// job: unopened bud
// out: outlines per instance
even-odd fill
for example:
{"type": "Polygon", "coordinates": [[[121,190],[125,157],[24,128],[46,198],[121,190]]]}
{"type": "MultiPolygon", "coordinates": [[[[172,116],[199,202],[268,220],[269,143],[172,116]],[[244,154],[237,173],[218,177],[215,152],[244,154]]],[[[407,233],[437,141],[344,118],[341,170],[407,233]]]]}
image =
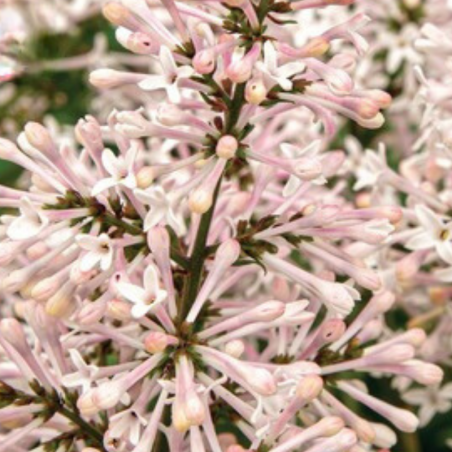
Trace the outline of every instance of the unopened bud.
{"type": "Polygon", "coordinates": [[[246,86],[245,93],[245,98],[247,102],[254,105],[258,105],[266,99],[268,92],[265,85],[261,79],[253,79],[248,81],[246,86]]]}
{"type": "Polygon", "coordinates": [[[132,318],[131,313],[131,304],[125,301],[117,299],[113,299],[107,303],[107,314],[111,317],[116,320],[123,321],[127,321],[132,318]]]}
{"type": "Polygon", "coordinates": [[[304,401],[309,402],[315,399],[319,395],[323,388],[323,381],[321,377],[317,375],[308,375],[302,379],[298,385],[296,391],[297,396],[304,401]]]}
{"type": "Polygon", "coordinates": [[[94,388],[84,393],[78,398],[77,403],[77,407],[81,414],[87,417],[93,417],[99,412],[99,408],[94,404],[93,398],[93,394],[94,388]]]}
{"type": "Polygon", "coordinates": [[[54,147],[54,143],[50,134],[47,129],[40,124],[35,122],[30,122],[25,125],[25,135],[29,143],[34,147],[40,151],[47,155],[50,154],[54,147]]]}
{"type": "Polygon", "coordinates": [[[191,194],[189,198],[189,207],[192,212],[198,214],[204,214],[209,210],[212,205],[213,201],[213,197],[210,191],[206,190],[201,187],[201,188],[194,190],[191,194]]]}
{"type": "Polygon", "coordinates": [[[215,59],[215,53],[210,49],[202,50],[195,55],[193,59],[193,66],[196,71],[201,74],[208,74],[212,73],[215,69],[216,62],[215,59]]]}
{"type": "Polygon", "coordinates": [[[245,349],[245,347],[243,341],[239,340],[232,340],[225,345],[224,351],[229,355],[235,358],[239,358],[243,353],[245,349]]]}
{"type": "Polygon", "coordinates": [[[236,138],[231,135],[226,135],[221,137],[217,143],[216,148],[216,154],[221,158],[228,160],[234,157],[238,148],[238,142],[236,138]]]}
{"type": "Polygon", "coordinates": [[[177,343],[177,339],[170,336],[164,333],[158,332],[150,332],[146,337],[144,341],[144,345],[147,352],[154,354],[162,352],[170,345],[177,343]]]}
{"type": "Polygon", "coordinates": [[[47,301],[45,307],[46,313],[52,316],[59,318],[66,318],[74,311],[75,307],[75,301],[73,298],[73,291],[74,287],[72,283],[66,283],[58,292],[47,301]]]}
{"type": "Polygon", "coordinates": [[[155,176],[155,170],[150,166],[145,166],[139,170],[136,176],[136,179],[137,187],[141,189],[145,189],[149,188],[152,184],[154,180],[155,176]]]}

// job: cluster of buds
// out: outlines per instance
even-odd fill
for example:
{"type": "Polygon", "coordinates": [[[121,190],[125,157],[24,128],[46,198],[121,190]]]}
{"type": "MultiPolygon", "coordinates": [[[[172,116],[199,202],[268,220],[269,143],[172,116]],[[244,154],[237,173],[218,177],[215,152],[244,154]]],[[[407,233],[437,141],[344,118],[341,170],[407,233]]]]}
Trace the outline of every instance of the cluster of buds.
{"type": "MultiPolygon", "coordinates": [[[[433,343],[421,327],[395,333],[385,324],[386,315],[409,299],[404,298],[409,282],[432,283],[451,274],[447,267],[428,275],[420,266],[441,261],[452,265],[452,249],[443,194],[403,171],[429,171],[423,161],[408,162],[400,175],[388,166],[384,148],[352,157],[329,143],[345,117],[361,128],[378,129],[384,122],[382,111],[391,105],[391,96],[382,90],[364,88],[353,80],[354,67],[368,47],[361,31],[369,19],[363,12],[348,12],[344,21],[312,36],[299,39],[300,17],[321,10],[349,11],[353,0],[244,0],[176,1],[125,0],[105,2],[103,15],[117,27],[117,40],[127,49],[149,62],[151,73],[102,68],[91,72],[90,83],[103,90],[131,87],[141,95],[142,107],[132,110],[114,110],[104,122],[88,116],[78,121],[71,142],[30,121],[15,142],[0,138],[0,157],[22,167],[29,175],[27,188],[0,187],[0,208],[11,209],[0,218],[0,287],[2,298],[0,329],[0,451],[155,452],[163,451],[232,452],[356,452],[391,449],[397,442],[396,431],[413,433],[420,421],[411,411],[370,394],[370,379],[381,374],[403,383],[438,387],[444,373],[424,351],[433,343]],[[402,192],[408,196],[403,205],[394,198],[402,192]],[[380,422],[368,415],[368,409],[378,414],[380,422]]],[[[426,146],[426,159],[436,155],[426,146]]]]}

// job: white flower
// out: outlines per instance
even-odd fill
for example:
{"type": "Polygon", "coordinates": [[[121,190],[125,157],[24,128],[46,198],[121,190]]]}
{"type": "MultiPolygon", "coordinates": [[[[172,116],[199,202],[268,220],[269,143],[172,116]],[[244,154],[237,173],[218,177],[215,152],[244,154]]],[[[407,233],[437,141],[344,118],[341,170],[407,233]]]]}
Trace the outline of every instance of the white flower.
{"type": "Polygon", "coordinates": [[[81,355],[76,349],[70,349],[69,351],[70,357],[77,371],[63,376],[62,379],[62,383],[65,387],[72,388],[82,386],[82,392],[86,392],[92,385],[92,381],[94,380],[97,375],[99,371],[98,367],[92,364],[86,364],[81,355]]]}
{"type": "Polygon", "coordinates": [[[256,67],[262,74],[269,89],[277,83],[284,91],[291,91],[293,84],[290,79],[293,75],[298,74],[305,68],[304,64],[298,62],[288,63],[279,67],[277,64],[277,53],[273,45],[269,40],[264,45],[264,62],[260,61],[256,62],[256,67]]]}
{"type": "MultiPolygon", "coordinates": [[[[300,148],[291,144],[283,143],[281,145],[281,149],[284,155],[288,158],[294,159],[299,158],[307,158],[314,162],[318,162],[319,166],[321,166],[319,155],[321,144],[321,140],[316,140],[304,148],[300,148]]],[[[303,181],[298,177],[294,175],[291,175],[288,180],[283,190],[283,196],[286,197],[290,196],[295,193],[302,183],[303,181]]],[[[318,185],[326,183],[326,179],[322,174],[320,176],[309,181],[312,183],[318,185]]]]}
{"type": "Polygon", "coordinates": [[[178,67],[169,48],[165,46],[161,46],[159,57],[159,61],[163,71],[163,75],[150,75],[138,84],[141,89],[148,91],[153,91],[161,89],[166,89],[169,100],[173,103],[179,103],[181,98],[178,85],[179,79],[184,78],[189,78],[194,72],[193,68],[186,66],[182,66],[178,67]]]}
{"type": "Polygon", "coordinates": [[[136,146],[132,145],[125,156],[117,156],[109,149],[105,149],[102,154],[102,162],[104,167],[111,177],[103,179],[96,183],[92,190],[92,196],[96,196],[100,193],[110,188],[121,185],[130,189],[134,189],[136,186],[136,179],[134,171],[134,165],[138,150],[136,146]]]}
{"type": "Polygon", "coordinates": [[[357,180],[353,187],[356,192],[366,187],[374,187],[378,182],[380,178],[387,168],[386,157],[386,151],[384,145],[380,145],[379,148],[378,153],[371,150],[366,150],[363,158],[357,170],[356,169],[357,180]]]}
{"type": "Polygon", "coordinates": [[[448,411],[452,408],[452,383],[448,383],[441,388],[437,387],[428,387],[412,389],[401,396],[403,400],[410,404],[421,406],[418,415],[420,421],[420,426],[426,426],[437,413],[444,413],[448,411]]]}
{"type": "Polygon", "coordinates": [[[105,271],[111,267],[113,260],[113,247],[111,239],[107,234],[103,233],[97,237],[87,234],[81,234],[76,237],[77,244],[83,249],[89,251],[81,257],[80,266],[80,270],[83,272],[87,272],[93,269],[98,264],[100,264],[100,268],[105,271]]]}
{"type": "Polygon", "coordinates": [[[109,434],[112,439],[128,439],[133,446],[136,446],[140,440],[142,432],[142,427],[147,425],[147,420],[135,409],[131,407],[112,416],[109,421],[109,434]]]}
{"type": "Polygon", "coordinates": [[[174,211],[173,206],[173,202],[170,195],[164,191],[162,187],[152,187],[146,190],[136,189],[134,193],[138,200],[151,207],[144,220],[144,229],[146,232],[155,226],[163,223],[171,227],[179,235],[184,233],[186,229],[183,221],[174,211]]]}
{"type": "Polygon", "coordinates": [[[415,235],[406,243],[406,247],[410,249],[415,250],[435,248],[440,257],[447,263],[452,264],[452,245],[451,240],[452,222],[444,223],[441,218],[436,215],[433,211],[423,205],[417,205],[415,208],[416,215],[422,228],[422,231],[415,235]]]}
{"type": "Polygon", "coordinates": [[[20,201],[20,216],[13,220],[8,227],[7,232],[8,237],[13,240],[24,240],[37,235],[48,223],[48,219],[39,212],[27,197],[23,197],[20,201]]]}
{"type": "Polygon", "coordinates": [[[165,300],[167,296],[167,292],[160,288],[159,278],[155,267],[151,264],[145,270],[143,278],[143,284],[144,288],[130,283],[120,282],[117,285],[118,292],[126,299],[134,304],[131,311],[133,318],[140,318],[144,316],[152,309],[165,300]]]}

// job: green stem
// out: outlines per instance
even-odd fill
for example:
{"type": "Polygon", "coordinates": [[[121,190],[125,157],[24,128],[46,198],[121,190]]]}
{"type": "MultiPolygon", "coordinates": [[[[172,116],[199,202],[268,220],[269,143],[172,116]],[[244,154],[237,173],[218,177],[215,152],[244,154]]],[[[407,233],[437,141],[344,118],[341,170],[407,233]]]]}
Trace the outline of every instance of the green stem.
{"type": "Polygon", "coordinates": [[[204,264],[207,254],[207,240],[213,216],[215,209],[222,178],[220,178],[215,190],[211,208],[201,217],[193,250],[190,260],[190,276],[187,281],[187,285],[182,302],[181,311],[182,319],[185,318],[196,298],[203,273],[204,264]]]}
{"type": "Polygon", "coordinates": [[[101,216],[100,219],[105,221],[106,224],[120,228],[132,235],[140,235],[144,234],[143,230],[140,228],[124,221],[110,214],[106,213],[101,216]]]}
{"type": "Polygon", "coordinates": [[[90,437],[96,443],[98,447],[100,447],[102,451],[106,452],[103,446],[103,439],[104,437],[102,433],[97,430],[88,423],[86,422],[75,413],[62,406],[58,407],[58,412],[71,421],[79,427],[80,427],[81,431],[90,437]]]}
{"type": "Polygon", "coordinates": [[[246,83],[236,85],[234,95],[232,99],[230,111],[228,113],[226,118],[226,122],[225,133],[230,134],[233,130],[236,125],[240,115],[243,106],[243,102],[245,91],[246,83]]]}

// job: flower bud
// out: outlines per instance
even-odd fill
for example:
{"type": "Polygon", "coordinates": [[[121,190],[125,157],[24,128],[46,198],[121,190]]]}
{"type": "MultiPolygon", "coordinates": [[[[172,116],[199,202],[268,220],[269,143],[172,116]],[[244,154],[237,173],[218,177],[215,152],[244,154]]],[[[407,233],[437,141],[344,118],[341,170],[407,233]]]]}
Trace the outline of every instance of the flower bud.
{"type": "Polygon", "coordinates": [[[117,299],[113,299],[107,303],[107,314],[112,318],[116,320],[123,321],[127,321],[132,318],[131,313],[131,304],[125,301],[117,299]]]}
{"type": "Polygon", "coordinates": [[[91,72],[89,76],[89,82],[97,88],[102,89],[108,89],[115,88],[122,85],[130,83],[137,83],[143,79],[143,75],[118,71],[111,69],[106,68],[102,69],[98,69],[91,72]]]}
{"type": "Polygon", "coordinates": [[[36,260],[42,257],[49,252],[49,248],[45,242],[41,241],[39,241],[34,244],[28,248],[27,248],[26,252],[27,256],[30,260],[36,260]]]}
{"type": "Polygon", "coordinates": [[[137,187],[141,189],[146,189],[150,187],[154,181],[155,177],[155,171],[153,167],[149,166],[144,166],[146,167],[141,168],[136,175],[136,179],[137,187]]]}
{"type": "Polygon", "coordinates": [[[76,306],[75,301],[73,297],[74,286],[70,281],[60,288],[57,293],[50,298],[46,303],[45,309],[47,314],[59,318],[67,318],[74,310],[76,306]]]}
{"type": "Polygon", "coordinates": [[[46,155],[51,155],[55,145],[50,134],[47,129],[40,124],[35,122],[30,122],[25,125],[25,135],[29,143],[34,147],[46,155]]]}
{"type": "Polygon", "coordinates": [[[309,40],[306,45],[304,45],[300,51],[302,50],[304,55],[303,57],[312,57],[317,58],[325,54],[330,48],[330,44],[328,40],[323,37],[319,36],[309,40]]]}
{"type": "Polygon", "coordinates": [[[252,309],[244,314],[245,317],[251,321],[258,322],[269,322],[274,320],[278,318],[284,314],[286,306],[283,302],[277,301],[267,301],[252,309]]]}
{"type": "Polygon", "coordinates": [[[102,384],[93,390],[92,397],[92,402],[96,405],[98,409],[102,410],[106,410],[115,407],[119,402],[124,392],[122,389],[122,381],[109,381],[102,384]]]}
{"type": "Polygon", "coordinates": [[[233,340],[225,344],[224,352],[235,358],[239,358],[243,353],[245,349],[245,346],[242,340],[233,340]]]}
{"type": "Polygon", "coordinates": [[[177,106],[173,104],[167,103],[163,103],[158,107],[157,112],[157,118],[160,123],[164,125],[169,127],[181,125],[185,123],[186,114],[177,106]]]}
{"type": "Polygon", "coordinates": [[[5,318],[0,321],[0,332],[3,338],[7,341],[14,347],[19,350],[27,348],[27,341],[25,336],[24,331],[20,322],[13,318],[5,318]]]}
{"type": "Polygon", "coordinates": [[[321,432],[320,436],[333,436],[340,432],[344,427],[344,421],[339,417],[332,416],[330,417],[326,417],[322,419],[317,422],[316,426],[321,432]]]}
{"type": "Polygon", "coordinates": [[[90,389],[79,397],[77,401],[77,407],[82,415],[88,417],[92,417],[98,413],[99,409],[94,403],[93,399],[93,395],[94,389],[90,389]]]}
{"type": "Polygon", "coordinates": [[[162,352],[172,343],[175,341],[171,341],[171,337],[164,333],[158,332],[150,332],[146,337],[144,341],[144,345],[147,352],[154,354],[162,352]]]}
{"type": "Polygon", "coordinates": [[[196,71],[201,74],[208,74],[212,73],[215,69],[216,64],[214,51],[210,49],[206,49],[196,53],[193,59],[193,66],[196,71]]]}
{"type": "Polygon", "coordinates": [[[258,78],[259,79],[252,79],[248,81],[246,86],[245,93],[245,98],[247,102],[253,105],[258,105],[262,102],[267,98],[268,91],[263,83],[262,79],[258,78]]]}
{"type": "Polygon", "coordinates": [[[378,129],[382,127],[385,121],[384,115],[380,112],[379,112],[372,118],[368,119],[360,118],[362,119],[357,119],[356,122],[361,126],[370,129],[378,129]]]}
{"type": "Polygon", "coordinates": [[[444,376],[444,371],[437,365],[417,360],[411,360],[404,364],[405,369],[404,374],[418,383],[425,385],[437,385],[443,380],[444,376]]]}
{"type": "Polygon", "coordinates": [[[94,302],[90,302],[83,307],[77,314],[77,319],[81,325],[91,325],[97,323],[101,320],[104,315],[106,310],[106,306],[104,302],[98,303],[94,302]]]}
{"type": "Polygon", "coordinates": [[[0,138],[0,158],[6,160],[11,160],[13,159],[15,155],[21,154],[21,153],[17,146],[12,142],[3,138],[0,138]]]}
{"type": "Polygon", "coordinates": [[[189,198],[189,207],[192,212],[198,214],[204,214],[209,210],[212,205],[213,201],[213,197],[210,191],[206,190],[201,187],[201,188],[194,190],[191,194],[189,198]]]}
{"type": "Polygon", "coordinates": [[[181,408],[177,402],[175,402],[172,406],[172,423],[174,427],[178,432],[183,433],[187,431],[191,426],[191,424],[187,418],[184,410],[182,409],[181,408]]]}
{"type": "Polygon", "coordinates": [[[129,50],[134,53],[142,55],[147,55],[157,53],[159,49],[158,43],[152,41],[150,37],[145,34],[140,32],[132,33],[128,30],[124,28],[118,28],[116,32],[116,37],[118,41],[125,48],[129,50]]]}
{"type": "Polygon", "coordinates": [[[118,2],[109,2],[103,6],[102,12],[106,19],[114,25],[127,28],[134,30],[136,28],[137,20],[133,16],[129,9],[124,6],[118,2]]]}
{"type": "Polygon", "coordinates": [[[227,448],[226,452],[246,452],[248,451],[241,446],[242,445],[234,444],[236,445],[232,445],[227,448]]]}
{"type": "Polygon", "coordinates": [[[296,391],[297,396],[304,401],[309,402],[315,399],[319,395],[323,388],[323,381],[321,377],[317,375],[308,375],[302,379],[298,385],[296,391]]]}
{"type": "Polygon", "coordinates": [[[217,143],[216,148],[216,153],[220,159],[221,158],[228,160],[234,157],[238,148],[238,142],[236,138],[230,135],[226,135],[221,137],[217,143]]]}

